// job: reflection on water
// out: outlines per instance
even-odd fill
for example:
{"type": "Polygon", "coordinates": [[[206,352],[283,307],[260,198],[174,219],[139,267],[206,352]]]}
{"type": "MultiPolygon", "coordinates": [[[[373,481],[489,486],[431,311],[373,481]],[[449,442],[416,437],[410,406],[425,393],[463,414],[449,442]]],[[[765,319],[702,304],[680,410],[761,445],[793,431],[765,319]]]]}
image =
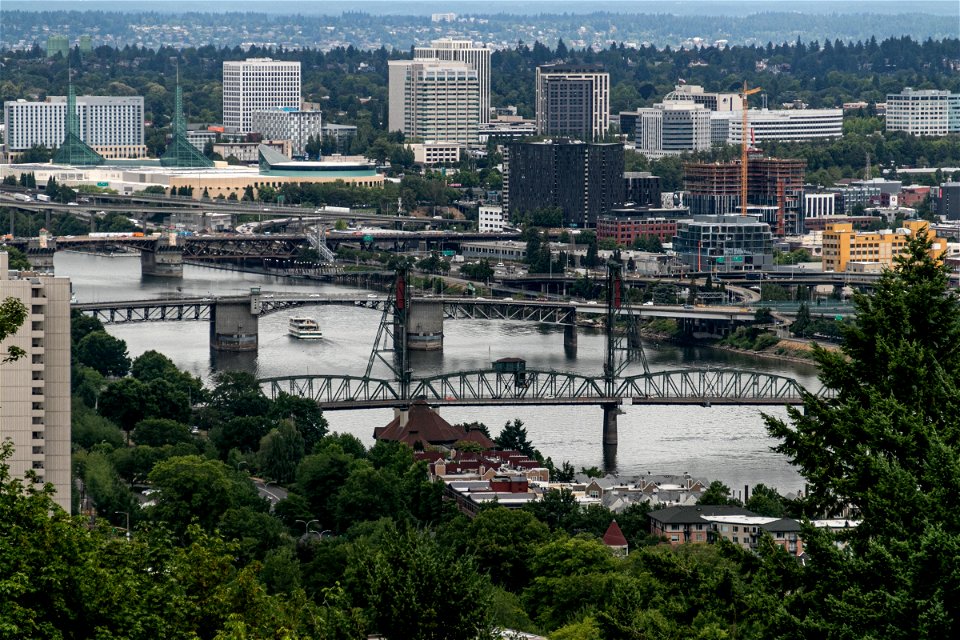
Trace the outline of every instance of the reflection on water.
{"type": "MultiPolygon", "coordinates": [[[[598,407],[448,407],[441,411],[449,422],[481,421],[496,435],[503,424],[516,418],[523,420],[533,443],[557,463],[568,460],[577,468],[595,466],[616,470],[622,475],[683,472],[723,481],[734,490],[761,482],[788,492],[800,489],[803,481],[783,457],[770,451],[775,442],[766,436],[762,412],[784,418],[784,408],[624,405],[619,420],[619,446],[615,453],[601,447],[602,410],[598,407]]],[[[209,328],[205,322],[157,323],[109,327],[111,333],[127,342],[131,358],[152,348],[169,356],[179,366],[207,380],[216,369],[239,369],[264,377],[322,373],[360,375],[364,374],[382,312],[353,306],[322,306],[297,309],[319,320],[325,339],[301,342],[287,335],[288,313],[276,313],[259,318],[259,353],[216,353],[209,350],[209,328]]],[[[525,357],[529,368],[567,370],[600,376],[605,352],[602,331],[580,331],[575,355],[564,353],[562,327],[509,321],[449,320],[444,323],[444,351],[410,353],[414,376],[431,376],[442,372],[488,368],[492,361],[509,356],[525,357]]],[[[349,288],[185,265],[183,280],[143,279],[139,272],[139,261],[127,258],[108,258],[72,253],[56,253],[56,273],[71,277],[80,302],[153,298],[168,295],[196,295],[242,293],[257,285],[265,291],[346,292],[349,288]]],[[[811,387],[817,384],[812,366],[775,360],[763,360],[707,348],[644,344],[650,368],[655,371],[691,367],[733,367],[790,376],[811,387]]],[[[373,429],[392,420],[392,409],[329,412],[325,414],[333,430],[352,433],[371,445],[373,429]]],[[[389,377],[387,366],[377,362],[372,375],[389,377]]],[[[640,373],[640,367],[632,364],[623,375],[640,373]]]]}

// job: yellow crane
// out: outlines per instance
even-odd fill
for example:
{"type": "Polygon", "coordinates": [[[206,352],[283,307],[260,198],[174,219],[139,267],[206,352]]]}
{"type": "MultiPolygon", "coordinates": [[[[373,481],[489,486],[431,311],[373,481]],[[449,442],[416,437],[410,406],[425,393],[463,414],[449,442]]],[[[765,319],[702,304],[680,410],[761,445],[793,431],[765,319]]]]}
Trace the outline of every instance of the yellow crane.
{"type": "Polygon", "coordinates": [[[747,191],[748,169],[748,114],[747,110],[748,106],[748,96],[755,94],[761,91],[760,86],[748,90],[746,81],[743,82],[743,91],[739,94],[742,102],[741,156],[741,215],[745,216],[747,213],[747,191]]]}

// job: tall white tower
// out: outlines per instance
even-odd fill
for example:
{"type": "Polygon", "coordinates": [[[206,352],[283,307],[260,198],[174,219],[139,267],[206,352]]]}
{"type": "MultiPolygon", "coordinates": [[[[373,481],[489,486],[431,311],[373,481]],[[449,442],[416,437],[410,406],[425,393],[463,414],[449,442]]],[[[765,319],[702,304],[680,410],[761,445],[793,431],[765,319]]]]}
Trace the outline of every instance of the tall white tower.
{"type": "Polygon", "coordinates": [[[257,111],[266,111],[279,107],[299,109],[301,101],[301,71],[300,62],[275,61],[269,58],[253,58],[242,61],[223,61],[223,125],[242,133],[252,132],[252,112],[257,111]]]}
{"type": "Polygon", "coordinates": [[[491,98],[491,49],[480,43],[475,43],[469,40],[458,40],[446,38],[432,41],[430,47],[414,47],[414,59],[433,59],[451,61],[459,61],[468,63],[477,71],[480,88],[479,124],[490,122],[491,98]]]}

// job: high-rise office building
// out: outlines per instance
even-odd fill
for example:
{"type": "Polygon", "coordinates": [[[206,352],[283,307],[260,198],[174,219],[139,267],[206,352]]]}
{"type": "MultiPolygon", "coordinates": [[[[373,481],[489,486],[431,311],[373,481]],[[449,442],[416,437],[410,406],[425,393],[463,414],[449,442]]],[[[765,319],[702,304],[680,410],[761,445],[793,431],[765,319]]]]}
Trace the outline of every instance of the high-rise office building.
{"type": "MultiPolygon", "coordinates": [[[[78,133],[80,139],[105,158],[144,158],[147,154],[144,137],[144,97],[78,96],[76,102],[78,133]]],[[[66,96],[49,96],[45,102],[12,101],[4,103],[4,118],[6,125],[6,140],[8,154],[18,154],[36,145],[57,148],[63,143],[66,133],[65,124],[68,100],[66,96]]]]}
{"type": "Polygon", "coordinates": [[[938,90],[915,90],[907,86],[900,94],[888,94],[886,106],[886,130],[891,131],[905,131],[914,135],[941,136],[960,132],[960,93],[938,90]]]}
{"type": "Polygon", "coordinates": [[[478,70],[467,62],[425,59],[389,61],[389,131],[402,131],[407,137],[425,142],[456,142],[462,144],[477,143],[478,137],[480,86],[478,70]]]}
{"type": "Polygon", "coordinates": [[[536,114],[537,132],[542,135],[569,137],[589,141],[598,140],[606,134],[609,128],[609,115],[610,81],[609,74],[603,71],[602,65],[594,64],[578,65],[554,64],[538,66],[536,74],[536,114]]]}
{"type": "Polygon", "coordinates": [[[466,62],[477,70],[480,90],[479,107],[479,123],[484,124],[490,122],[491,98],[491,49],[479,43],[475,43],[469,40],[460,40],[446,38],[432,41],[430,47],[414,47],[414,60],[431,59],[466,62]]]}
{"type": "Polygon", "coordinates": [[[252,130],[262,134],[264,140],[290,140],[293,157],[306,157],[306,147],[311,137],[319,141],[324,135],[322,119],[322,112],[317,110],[302,110],[296,108],[280,107],[274,109],[252,112],[252,130]]]}
{"type": "Polygon", "coordinates": [[[681,101],[666,100],[649,108],[639,109],[636,124],[636,150],[650,158],[659,158],[669,155],[678,155],[682,153],[709,149],[711,145],[711,112],[702,105],[687,100],[681,101]]]}
{"type": "Polygon", "coordinates": [[[252,132],[252,112],[284,107],[298,109],[301,101],[301,62],[278,61],[267,58],[252,58],[242,61],[223,61],[223,125],[241,133],[252,132]]]}
{"type": "Polygon", "coordinates": [[[71,373],[70,284],[68,279],[45,274],[19,273],[8,269],[8,254],[0,250],[0,301],[12,296],[27,307],[27,319],[17,332],[3,341],[0,347],[5,353],[10,346],[20,347],[26,354],[17,360],[0,365],[0,439],[11,439],[15,448],[12,459],[7,461],[12,476],[22,478],[26,470],[33,470],[41,482],[52,483],[56,489],[55,502],[69,512],[71,508],[71,373]]]}
{"type": "Polygon", "coordinates": [[[532,213],[540,208],[559,207],[563,212],[564,226],[591,227],[596,225],[598,216],[623,203],[625,190],[623,145],[618,143],[590,143],[567,141],[517,142],[508,145],[507,170],[504,180],[503,200],[505,215],[532,213]]]}
{"type": "MultiPolygon", "coordinates": [[[[783,110],[749,109],[747,113],[748,117],[748,141],[803,141],[843,137],[843,109],[787,109],[783,110]]],[[[734,144],[741,144],[742,134],[742,111],[714,114],[714,127],[723,127],[721,121],[726,120],[726,139],[718,142],[734,144]]]]}

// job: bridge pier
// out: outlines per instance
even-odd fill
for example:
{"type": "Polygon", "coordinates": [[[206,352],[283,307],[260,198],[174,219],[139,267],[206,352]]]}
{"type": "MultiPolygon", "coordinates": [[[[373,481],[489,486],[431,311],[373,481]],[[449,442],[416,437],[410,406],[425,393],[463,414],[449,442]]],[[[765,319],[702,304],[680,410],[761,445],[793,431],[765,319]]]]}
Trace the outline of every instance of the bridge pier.
{"type": "Polygon", "coordinates": [[[409,315],[407,319],[407,349],[413,351],[426,351],[443,350],[443,300],[429,301],[419,300],[410,304],[409,315]]]}
{"type": "Polygon", "coordinates": [[[56,249],[56,242],[42,233],[39,238],[30,240],[26,249],[26,257],[31,266],[35,271],[53,273],[54,271],[54,256],[56,249]]]}
{"type": "Polygon", "coordinates": [[[141,275],[164,277],[183,278],[183,250],[180,246],[158,243],[152,249],[141,248],[141,275]]]}
{"type": "Polygon", "coordinates": [[[253,312],[253,308],[259,304],[259,300],[255,298],[252,302],[240,301],[227,302],[219,301],[211,305],[210,318],[210,345],[212,349],[221,351],[242,352],[256,352],[258,348],[258,316],[253,312]]]}
{"type": "Polygon", "coordinates": [[[620,412],[619,403],[606,403],[602,405],[603,413],[603,417],[602,440],[604,447],[616,447],[618,443],[618,421],[617,417],[620,412]]]}
{"type": "Polygon", "coordinates": [[[569,356],[577,355],[578,339],[577,327],[575,323],[575,313],[571,313],[570,324],[564,325],[564,336],[563,343],[565,353],[569,356]]]}

